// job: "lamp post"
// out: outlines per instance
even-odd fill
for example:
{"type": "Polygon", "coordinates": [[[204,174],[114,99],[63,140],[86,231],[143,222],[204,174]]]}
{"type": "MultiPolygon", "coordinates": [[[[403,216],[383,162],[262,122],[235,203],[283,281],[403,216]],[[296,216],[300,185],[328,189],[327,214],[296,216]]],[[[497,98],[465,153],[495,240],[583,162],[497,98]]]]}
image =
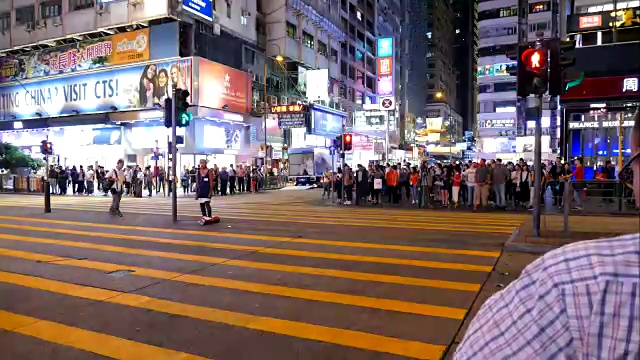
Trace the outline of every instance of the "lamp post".
{"type": "Polygon", "coordinates": [[[270,44],[278,48],[278,54],[274,57],[268,56],[265,51],[265,55],[263,73],[263,97],[264,107],[263,111],[264,131],[264,163],[265,175],[264,185],[265,191],[268,184],[268,168],[267,163],[268,155],[267,151],[268,147],[267,130],[267,116],[268,112],[267,89],[268,59],[272,59],[280,63],[284,62],[284,58],[281,54],[280,47],[276,44],[270,44]]]}

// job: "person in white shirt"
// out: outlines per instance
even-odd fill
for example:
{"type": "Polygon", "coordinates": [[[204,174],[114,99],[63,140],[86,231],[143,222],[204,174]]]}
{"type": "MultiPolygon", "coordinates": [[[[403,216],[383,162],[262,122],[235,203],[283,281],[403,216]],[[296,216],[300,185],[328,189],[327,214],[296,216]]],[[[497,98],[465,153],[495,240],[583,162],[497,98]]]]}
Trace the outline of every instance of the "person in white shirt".
{"type": "Polygon", "coordinates": [[[112,215],[116,215],[120,217],[124,217],[119,208],[120,203],[124,189],[125,176],[124,171],[124,160],[118,160],[116,168],[110,171],[109,172],[106,177],[112,184],[110,188],[110,191],[112,195],[112,203],[109,211],[112,215]]]}
{"type": "Polygon", "coordinates": [[[87,195],[92,195],[94,192],[94,185],[95,173],[92,165],[89,165],[87,169],[86,178],[86,191],[87,195]]]}
{"type": "Polygon", "coordinates": [[[463,176],[466,182],[468,191],[467,194],[468,205],[471,206],[473,205],[473,201],[476,188],[475,185],[476,171],[477,163],[474,162],[463,174],[463,176]]]}

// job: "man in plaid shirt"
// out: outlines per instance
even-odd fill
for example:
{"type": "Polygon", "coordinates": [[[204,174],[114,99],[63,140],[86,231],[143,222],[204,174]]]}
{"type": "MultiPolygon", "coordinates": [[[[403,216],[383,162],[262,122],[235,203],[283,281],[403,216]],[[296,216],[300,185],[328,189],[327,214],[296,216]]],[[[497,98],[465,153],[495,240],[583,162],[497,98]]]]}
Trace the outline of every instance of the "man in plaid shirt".
{"type": "MultiPolygon", "coordinates": [[[[635,359],[640,359],[640,233],[615,238],[575,243],[550,252],[529,265],[517,280],[488,300],[482,307],[472,322],[455,354],[454,359],[635,359]]],[[[640,110],[636,113],[631,142],[632,156],[624,167],[633,169],[633,188],[636,205],[640,204],[640,110]]],[[[637,225],[640,231],[640,218],[637,225]]]]}

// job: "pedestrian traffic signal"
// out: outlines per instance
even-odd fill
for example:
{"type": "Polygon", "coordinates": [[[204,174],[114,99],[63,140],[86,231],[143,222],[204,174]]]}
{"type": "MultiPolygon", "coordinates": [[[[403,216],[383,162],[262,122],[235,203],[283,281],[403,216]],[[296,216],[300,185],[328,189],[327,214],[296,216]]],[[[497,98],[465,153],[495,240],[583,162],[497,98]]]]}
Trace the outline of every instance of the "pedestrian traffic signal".
{"type": "Polygon", "coordinates": [[[343,137],[343,141],[344,151],[351,151],[352,149],[352,134],[344,134],[343,137]]]}
{"type": "Polygon", "coordinates": [[[542,95],[547,92],[548,84],[548,52],[546,48],[542,47],[537,49],[528,49],[524,51],[521,58],[523,66],[526,66],[527,73],[526,76],[527,83],[530,84],[529,93],[537,95],[542,95]]]}
{"type": "Polygon", "coordinates": [[[176,127],[187,127],[192,120],[193,116],[188,110],[190,106],[187,100],[190,94],[187,90],[181,89],[176,89],[175,93],[176,97],[175,99],[176,103],[176,127]]]}
{"type": "Polygon", "coordinates": [[[342,140],[342,136],[340,135],[339,135],[334,139],[333,144],[336,150],[341,151],[342,149],[342,144],[343,144],[342,140]]]}
{"type": "Polygon", "coordinates": [[[550,59],[549,80],[549,94],[552,96],[560,96],[568,90],[568,84],[576,80],[578,76],[570,76],[566,70],[574,66],[576,62],[576,58],[567,54],[567,52],[574,50],[576,46],[575,40],[566,40],[554,39],[549,42],[550,59]]]}
{"type": "Polygon", "coordinates": [[[52,143],[46,140],[41,141],[41,145],[40,149],[42,154],[45,155],[53,155],[53,150],[52,143]]]}
{"type": "Polygon", "coordinates": [[[506,55],[511,60],[516,62],[516,68],[512,67],[507,70],[508,74],[517,78],[517,96],[524,98],[530,95],[530,78],[529,80],[526,67],[522,61],[523,53],[531,48],[529,45],[519,45],[506,55]]]}
{"type": "Polygon", "coordinates": [[[172,128],[172,119],[173,115],[172,110],[172,99],[167,97],[164,101],[164,126],[168,128],[172,128]]]}

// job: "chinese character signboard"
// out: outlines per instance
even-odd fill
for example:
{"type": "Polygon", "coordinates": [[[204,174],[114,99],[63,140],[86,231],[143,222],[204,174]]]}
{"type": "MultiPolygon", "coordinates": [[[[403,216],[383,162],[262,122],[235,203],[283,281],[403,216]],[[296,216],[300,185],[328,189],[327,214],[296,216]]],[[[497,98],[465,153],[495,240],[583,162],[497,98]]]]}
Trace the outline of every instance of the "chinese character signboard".
{"type": "Polygon", "coordinates": [[[611,77],[589,78],[584,79],[581,84],[570,88],[561,98],[562,100],[577,99],[589,99],[589,100],[620,97],[635,99],[640,95],[640,74],[633,76],[619,76],[611,77]]]}
{"type": "Polygon", "coordinates": [[[99,39],[81,42],[71,45],[36,51],[21,55],[4,57],[0,58],[0,83],[29,80],[41,77],[58,75],[102,68],[110,66],[127,64],[149,60],[149,30],[145,29],[115,35],[99,39]]]}
{"type": "Polygon", "coordinates": [[[515,119],[486,119],[482,120],[479,120],[479,127],[482,128],[512,128],[516,127],[516,123],[515,119]]]}
{"type": "Polygon", "coordinates": [[[582,29],[589,28],[598,27],[602,26],[602,16],[600,15],[588,15],[584,16],[579,17],[579,28],[582,29]]]}
{"type": "MultiPolygon", "coordinates": [[[[377,65],[377,74],[378,78],[377,83],[377,93],[379,96],[392,97],[394,96],[395,85],[394,76],[394,53],[393,38],[377,38],[377,57],[376,61],[377,65]]],[[[388,111],[392,109],[384,109],[388,111]]],[[[381,99],[377,100],[381,102],[381,99]]]]}
{"type": "Polygon", "coordinates": [[[391,57],[388,57],[384,58],[377,58],[377,64],[378,74],[379,76],[386,75],[392,75],[393,71],[393,62],[391,57]]]}
{"type": "Polygon", "coordinates": [[[270,110],[272,114],[277,114],[278,120],[278,127],[282,129],[301,128],[306,128],[309,122],[310,114],[309,109],[307,106],[300,104],[291,104],[287,105],[270,106],[270,110]]]}

